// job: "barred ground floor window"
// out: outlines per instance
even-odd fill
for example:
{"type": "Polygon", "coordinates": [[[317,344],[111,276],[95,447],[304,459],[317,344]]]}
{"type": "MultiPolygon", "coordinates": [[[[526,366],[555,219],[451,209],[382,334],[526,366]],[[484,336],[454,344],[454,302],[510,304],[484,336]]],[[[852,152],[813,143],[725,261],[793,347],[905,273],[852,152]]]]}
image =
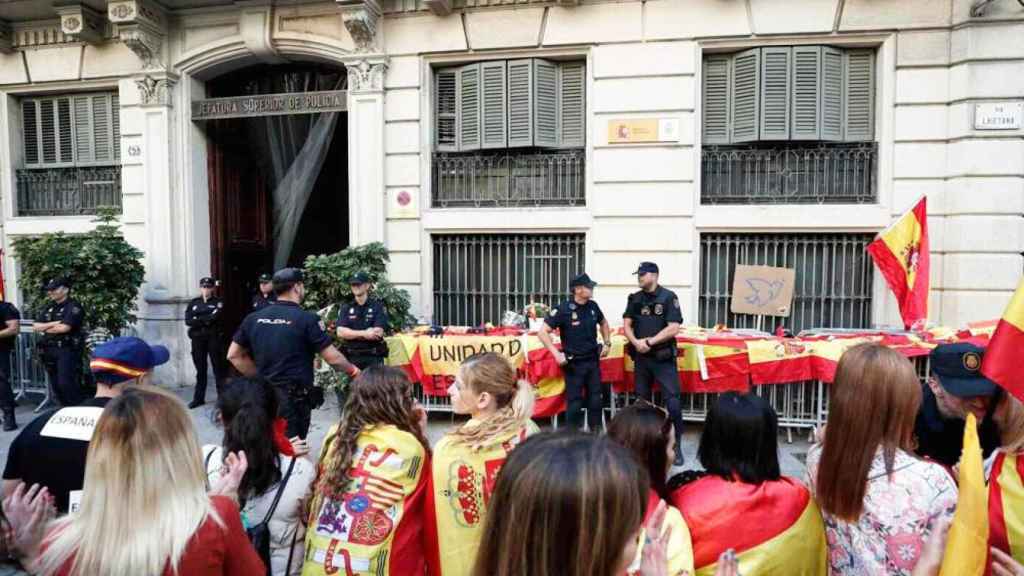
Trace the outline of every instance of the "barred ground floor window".
{"type": "Polygon", "coordinates": [[[499,324],[505,311],[521,311],[526,304],[533,302],[555,305],[569,294],[568,285],[571,278],[585,270],[585,235],[581,233],[529,234],[442,234],[432,236],[433,322],[443,325],[475,326],[488,322],[499,324]]]}
{"type": "Polygon", "coordinates": [[[808,328],[863,328],[871,326],[873,267],[865,248],[873,238],[873,234],[853,233],[705,233],[700,238],[699,322],[706,327],[721,323],[733,328],[754,328],[756,319],[752,315],[730,313],[735,265],[740,264],[792,268],[796,270],[794,294],[790,317],[766,317],[764,325],[767,331],[780,324],[795,333],[808,328]]]}

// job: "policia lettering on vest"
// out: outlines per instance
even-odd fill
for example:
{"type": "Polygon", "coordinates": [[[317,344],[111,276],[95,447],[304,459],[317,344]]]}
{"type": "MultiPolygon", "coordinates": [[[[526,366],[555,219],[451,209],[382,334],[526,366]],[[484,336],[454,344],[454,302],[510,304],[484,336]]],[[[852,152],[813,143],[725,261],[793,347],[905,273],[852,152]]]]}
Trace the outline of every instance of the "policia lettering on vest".
{"type": "Polygon", "coordinates": [[[337,322],[337,335],[342,341],[341,350],[352,363],[361,369],[374,365],[383,365],[388,354],[388,347],[384,339],[388,324],[388,317],[383,302],[369,296],[370,280],[367,274],[360,272],[352,276],[349,283],[353,296],[353,302],[343,303],[339,310],[337,322]]]}
{"type": "Polygon", "coordinates": [[[574,295],[562,303],[545,318],[538,337],[558,362],[564,372],[568,424],[575,429],[581,428],[583,420],[584,390],[586,394],[587,422],[590,432],[596,432],[601,426],[603,409],[602,386],[600,378],[600,358],[607,355],[610,350],[610,331],[608,323],[600,308],[592,299],[592,290],[596,285],[585,272],[574,278],[569,284],[574,295]],[[561,342],[561,350],[554,346],[549,334],[558,329],[561,342]],[[600,326],[601,344],[596,338],[600,326]]]}
{"type": "Polygon", "coordinates": [[[248,315],[234,336],[228,352],[228,359],[240,373],[247,377],[259,376],[270,381],[277,388],[280,404],[280,414],[287,422],[286,434],[290,439],[296,437],[305,438],[309,429],[312,409],[323,404],[323,390],[314,386],[313,365],[314,356],[318,354],[332,367],[353,377],[359,375],[359,369],[353,365],[334,346],[321,321],[316,314],[302,309],[300,305],[305,295],[304,276],[300,269],[284,268],[273,275],[273,286],[277,299],[273,304],[248,315]]]}
{"type": "Polygon", "coordinates": [[[657,381],[662,392],[663,398],[674,425],[676,437],[676,456],[674,464],[680,467],[683,463],[680,439],[683,429],[683,421],[681,411],[680,385],[676,362],[677,348],[675,338],[682,322],[681,310],[676,294],[658,285],[659,269],[654,262],[642,262],[636,272],[641,290],[630,295],[623,315],[625,335],[629,341],[628,351],[633,359],[635,367],[635,392],[638,399],[652,400],[652,382],[657,381]]]}

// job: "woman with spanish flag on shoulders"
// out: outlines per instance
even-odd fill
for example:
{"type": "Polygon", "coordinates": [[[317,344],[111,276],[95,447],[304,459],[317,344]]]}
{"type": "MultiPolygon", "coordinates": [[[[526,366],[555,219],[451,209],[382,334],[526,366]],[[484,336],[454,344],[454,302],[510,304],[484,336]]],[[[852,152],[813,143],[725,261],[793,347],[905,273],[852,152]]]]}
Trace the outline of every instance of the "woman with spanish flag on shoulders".
{"type": "Polygon", "coordinates": [[[412,386],[402,371],[395,368],[369,367],[352,382],[341,421],[329,430],[321,451],[309,507],[303,576],[347,575],[401,576],[424,573],[425,557],[422,544],[423,512],[429,468],[429,445],[425,435],[426,413],[414,398],[412,386]]]}
{"type": "Polygon", "coordinates": [[[506,358],[494,353],[485,353],[470,357],[460,366],[454,382],[448,390],[454,413],[471,415],[469,421],[444,436],[436,446],[428,491],[427,516],[425,530],[429,571],[432,576],[467,576],[471,573],[482,533],[488,506],[498,474],[510,452],[521,442],[539,430],[531,420],[534,400],[533,390],[527,382],[518,379],[514,368],[506,358]]]}
{"type": "Polygon", "coordinates": [[[756,395],[730,392],[721,395],[709,411],[699,446],[698,458],[708,474],[676,488],[676,476],[670,483],[674,488],[670,494],[671,503],[680,510],[690,531],[697,576],[712,575],[719,567],[720,555],[733,548],[743,576],[823,576],[827,574],[826,540],[821,515],[807,488],[798,480],[781,475],[778,459],[777,432],[777,416],[767,401],[756,395]]]}
{"type": "MultiPolygon", "coordinates": [[[[619,412],[611,422],[608,431],[608,436],[617,443],[630,450],[640,466],[647,469],[650,481],[644,524],[648,523],[662,501],[667,502],[669,498],[666,482],[668,472],[675,457],[675,441],[674,427],[665,409],[642,402],[628,407],[619,412]]],[[[670,538],[667,543],[667,573],[671,576],[694,576],[693,554],[689,531],[683,517],[675,507],[667,506],[663,528],[671,528],[670,538]]],[[[641,542],[633,563],[627,573],[631,576],[638,574],[645,542],[641,542]]]]}

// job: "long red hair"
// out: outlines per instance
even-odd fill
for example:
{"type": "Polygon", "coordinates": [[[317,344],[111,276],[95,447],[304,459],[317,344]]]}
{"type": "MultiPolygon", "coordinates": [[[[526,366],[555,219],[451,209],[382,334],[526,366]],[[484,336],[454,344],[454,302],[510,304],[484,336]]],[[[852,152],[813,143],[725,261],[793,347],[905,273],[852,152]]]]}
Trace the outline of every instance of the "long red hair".
{"type": "Polygon", "coordinates": [[[887,474],[891,475],[897,450],[912,451],[914,447],[913,432],[916,415],[921,401],[921,386],[910,361],[898,353],[878,344],[860,344],[846,351],[840,360],[831,390],[827,428],[816,480],[816,497],[821,510],[847,521],[857,521],[862,511],[869,471],[878,449],[882,447],[887,474]]]}

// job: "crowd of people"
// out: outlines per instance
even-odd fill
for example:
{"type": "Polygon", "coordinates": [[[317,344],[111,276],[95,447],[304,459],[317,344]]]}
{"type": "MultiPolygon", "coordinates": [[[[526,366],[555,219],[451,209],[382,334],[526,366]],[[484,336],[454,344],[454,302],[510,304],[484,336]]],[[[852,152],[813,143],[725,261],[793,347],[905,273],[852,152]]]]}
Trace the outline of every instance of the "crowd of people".
{"type": "MultiPolygon", "coordinates": [[[[219,390],[214,413],[224,434],[219,444],[200,446],[188,408],[174,394],[148,384],[153,369],[169,360],[167,348],[130,337],[116,338],[94,348],[89,366],[97,385],[95,398],[42,415],[24,427],[11,446],[4,473],[0,549],[33,574],[72,576],[221,575],[327,576],[337,574],[462,576],[937,575],[941,570],[949,525],[957,506],[957,466],[967,413],[980,420],[990,489],[990,574],[1024,576],[1024,525],[1019,521],[1024,494],[1024,405],[979,374],[982,350],[970,344],[941,345],[932,352],[930,377],[922,385],[908,359],[878,344],[859,344],[842,355],[831,389],[827,425],[817,432],[802,479],[781,474],[778,418],[770,403],[753,393],[724,393],[713,399],[698,443],[699,468],[672,475],[681,459],[678,405],[663,408],[644,399],[616,413],[602,434],[603,420],[588,413],[589,430],[541,431],[532,419],[534,393],[506,357],[488,352],[465,359],[448,391],[454,413],[465,416],[433,446],[427,437],[427,415],[404,372],[373,361],[360,370],[335,349],[309,314],[298,307],[304,292],[301,275],[290,271],[274,280],[277,301],[246,318],[227,355],[242,376],[226,381],[219,390]],[[274,376],[289,372],[292,382],[307,382],[314,353],[353,376],[340,419],[315,451],[305,442],[313,402],[274,376]],[[284,326],[297,336],[282,341],[284,326]]],[[[559,362],[581,371],[603,352],[597,344],[559,362]]],[[[555,328],[590,310],[585,301],[551,316],[555,328]]],[[[587,329],[594,333],[607,324],[596,308],[587,329]]],[[[590,393],[588,375],[579,377],[580,392],[590,393]]]]}

